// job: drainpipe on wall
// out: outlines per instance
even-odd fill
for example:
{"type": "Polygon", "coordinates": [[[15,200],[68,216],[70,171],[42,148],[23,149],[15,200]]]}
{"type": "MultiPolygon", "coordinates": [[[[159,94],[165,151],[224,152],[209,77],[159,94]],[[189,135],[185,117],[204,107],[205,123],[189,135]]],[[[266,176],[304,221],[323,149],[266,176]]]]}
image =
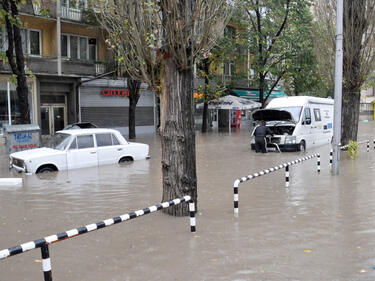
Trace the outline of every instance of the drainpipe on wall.
{"type": "Polygon", "coordinates": [[[61,12],[60,14],[61,8],[60,4],[61,6],[60,0],[56,0],[56,7],[57,25],[56,39],[57,47],[57,72],[60,77],[62,75],[61,60],[61,12]]]}

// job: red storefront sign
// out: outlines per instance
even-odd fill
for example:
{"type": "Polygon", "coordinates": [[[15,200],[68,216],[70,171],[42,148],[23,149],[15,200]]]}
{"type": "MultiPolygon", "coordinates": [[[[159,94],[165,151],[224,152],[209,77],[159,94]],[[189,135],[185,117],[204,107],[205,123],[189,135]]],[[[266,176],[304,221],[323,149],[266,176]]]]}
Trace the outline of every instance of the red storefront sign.
{"type": "Polygon", "coordinates": [[[103,96],[112,96],[125,97],[129,97],[129,90],[113,89],[103,89],[101,93],[102,93],[103,96]]]}
{"type": "Polygon", "coordinates": [[[17,150],[18,149],[34,148],[38,147],[37,146],[37,144],[26,144],[24,145],[13,145],[12,148],[17,150]]]}

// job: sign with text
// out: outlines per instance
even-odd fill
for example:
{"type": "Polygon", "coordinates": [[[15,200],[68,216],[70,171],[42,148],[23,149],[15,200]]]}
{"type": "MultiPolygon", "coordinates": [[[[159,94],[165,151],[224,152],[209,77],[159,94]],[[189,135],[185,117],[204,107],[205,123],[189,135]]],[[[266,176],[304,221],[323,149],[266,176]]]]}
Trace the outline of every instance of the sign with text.
{"type": "Polygon", "coordinates": [[[110,96],[113,97],[129,97],[129,90],[115,89],[103,89],[101,92],[102,95],[106,97],[110,96]]]}

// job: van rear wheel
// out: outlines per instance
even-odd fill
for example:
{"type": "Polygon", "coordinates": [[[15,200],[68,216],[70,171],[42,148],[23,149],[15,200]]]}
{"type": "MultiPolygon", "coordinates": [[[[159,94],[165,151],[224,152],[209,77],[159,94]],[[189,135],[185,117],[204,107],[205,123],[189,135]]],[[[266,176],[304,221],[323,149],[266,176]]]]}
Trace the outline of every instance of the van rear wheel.
{"type": "Polygon", "coordinates": [[[305,151],[306,149],[306,145],[304,140],[301,140],[301,141],[298,146],[297,150],[300,151],[305,151]]]}

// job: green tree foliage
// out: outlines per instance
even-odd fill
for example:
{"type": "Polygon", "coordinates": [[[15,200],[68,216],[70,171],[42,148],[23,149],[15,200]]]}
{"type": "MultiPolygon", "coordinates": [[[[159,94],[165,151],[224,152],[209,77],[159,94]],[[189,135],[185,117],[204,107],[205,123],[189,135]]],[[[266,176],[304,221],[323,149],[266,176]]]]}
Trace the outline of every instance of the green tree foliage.
{"type": "Polygon", "coordinates": [[[327,91],[321,91],[324,87],[322,79],[317,71],[317,59],[314,53],[313,33],[314,25],[311,13],[308,4],[300,9],[300,12],[295,14],[295,20],[290,22],[290,31],[291,37],[294,37],[297,44],[294,45],[294,49],[295,55],[285,61],[289,64],[289,68],[284,78],[285,82],[286,91],[295,96],[302,95],[323,96],[327,97],[327,91]]]}
{"type": "Polygon", "coordinates": [[[309,44],[308,39],[311,17],[309,14],[310,1],[306,0],[267,0],[263,1],[255,0],[243,0],[241,8],[245,11],[249,25],[248,32],[248,43],[251,55],[251,68],[255,71],[254,86],[258,87],[260,91],[260,102],[264,106],[273,89],[279,85],[281,81],[294,76],[298,88],[301,85],[300,78],[305,68],[313,62],[303,59],[303,52],[308,52],[307,48],[309,44]],[[299,76],[298,71],[301,73],[299,76]]]}
{"type": "Polygon", "coordinates": [[[203,114],[202,118],[203,122],[202,127],[202,132],[206,132],[207,128],[207,123],[208,107],[207,102],[213,99],[216,99],[226,94],[242,80],[247,79],[248,75],[248,58],[247,33],[247,23],[243,19],[243,12],[236,6],[232,15],[230,22],[224,30],[223,36],[217,40],[216,46],[197,63],[198,69],[197,74],[199,78],[204,79],[204,85],[199,86],[197,90],[198,97],[197,102],[204,102],[203,114]],[[229,65],[231,63],[231,76],[225,75],[229,65]]]}

